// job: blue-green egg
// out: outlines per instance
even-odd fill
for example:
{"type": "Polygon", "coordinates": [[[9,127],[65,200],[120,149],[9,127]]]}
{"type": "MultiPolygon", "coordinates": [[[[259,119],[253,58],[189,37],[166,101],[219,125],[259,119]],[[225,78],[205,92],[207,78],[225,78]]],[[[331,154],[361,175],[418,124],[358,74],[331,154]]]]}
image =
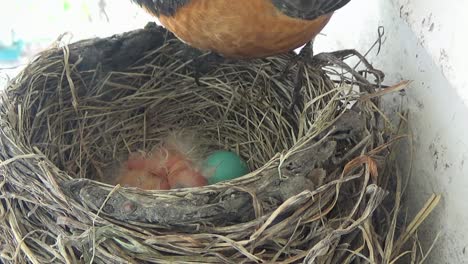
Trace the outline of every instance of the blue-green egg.
{"type": "Polygon", "coordinates": [[[208,177],[208,183],[211,184],[217,183],[223,181],[234,179],[244,175],[248,173],[249,171],[247,163],[238,155],[234,152],[222,150],[214,152],[206,158],[202,164],[202,169],[208,177]]]}

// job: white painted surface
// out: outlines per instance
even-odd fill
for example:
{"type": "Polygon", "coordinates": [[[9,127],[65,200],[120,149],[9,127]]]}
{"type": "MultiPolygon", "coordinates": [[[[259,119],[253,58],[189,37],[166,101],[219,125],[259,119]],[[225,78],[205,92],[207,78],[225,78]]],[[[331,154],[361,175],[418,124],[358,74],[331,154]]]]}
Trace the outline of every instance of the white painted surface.
{"type": "MultiPolygon", "coordinates": [[[[355,48],[362,52],[366,51],[376,39],[378,26],[385,26],[384,44],[378,57],[373,51],[369,57],[377,68],[383,69],[387,73],[386,84],[392,84],[402,79],[414,80],[407,92],[404,101],[410,111],[410,122],[414,135],[414,165],[408,193],[408,203],[413,206],[409,211],[410,215],[414,215],[432,193],[441,193],[444,197],[436,212],[430,218],[420,233],[421,239],[427,247],[439,229],[442,233],[436,248],[430,256],[427,263],[468,263],[468,253],[465,249],[468,244],[468,160],[468,138],[466,134],[468,130],[468,82],[466,76],[468,64],[468,14],[468,1],[460,0],[375,0],[371,1],[353,0],[350,4],[335,14],[334,18],[324,31],[327,35],[317,39],[315,51],[332,50],[339,48],[355,48]]],[[[409,157],[402,152],[401,161],[407,164],[409,157]]],[[[389,97],[389,108],[393,100],[389,97]]],[[[398,99],[398,95],[393,98],[398,99]]]]}

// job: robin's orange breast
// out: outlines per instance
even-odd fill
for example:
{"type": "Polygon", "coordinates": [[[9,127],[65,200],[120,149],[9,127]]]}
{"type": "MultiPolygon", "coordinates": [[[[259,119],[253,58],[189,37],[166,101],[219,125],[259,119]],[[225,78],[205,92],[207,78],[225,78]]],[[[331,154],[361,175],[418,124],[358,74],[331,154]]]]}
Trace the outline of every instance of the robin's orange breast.
{"type": "Polygon", "coordinates": [[[332,14],[323,15],[313,20],[306,20],[289,17],[280,11],[268,0],[191,0],[189,3],[179,8],[173,17],[160,15],[159,19],[161,23],[183,41],[192,46],[204,50],[210,50],[228,57],[245,58],[265,57],[290,51],[301,46],[315,37],[324,27],[328,22],[332,14]]]}

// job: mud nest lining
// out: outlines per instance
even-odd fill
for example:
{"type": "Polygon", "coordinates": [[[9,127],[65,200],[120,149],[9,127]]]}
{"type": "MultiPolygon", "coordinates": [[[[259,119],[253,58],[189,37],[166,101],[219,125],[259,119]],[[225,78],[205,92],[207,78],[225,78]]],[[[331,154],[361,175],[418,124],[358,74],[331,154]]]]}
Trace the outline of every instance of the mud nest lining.
{"type": "MultiPolygon", "coordinates": [[[[252,61],[219,61],[205,68],[197,85],[183,44],[161,28],[151,24],[144,29],[104,39],[93,39],[53,48],[41,54],[9,84],[0,107],[1,176],[0,239],[2,251],[0,258],[5,263],[279,263],[362,263],[370,260],[374,263],[388,263],[400,257],[406,243],[412,241],[415,232],[396,228],[401,188],[396,164],[392,157],[392,143],[399,138],[399,131],[382,117],[377,98],[371,98],[380,86],[366,81],[363,76],[344,74],[349,68],[332,68],[327,65],[308,66],[305,70],[301,103],[293,111],[289,111],[297,66],[292,67],[289,74],[282,74],[293,54],[252,61]],[[252,173],[238,179],[209,186],[165,191],[147,191],[110,185],[114,167],[132,151],[151,149],[170,133],[186,129],[196,134],[207,149],[226,148],[237,152],[247,161],[252,173]]],[[[421,259],[423,254],[415,249],[409,252],[421,259]]]]}

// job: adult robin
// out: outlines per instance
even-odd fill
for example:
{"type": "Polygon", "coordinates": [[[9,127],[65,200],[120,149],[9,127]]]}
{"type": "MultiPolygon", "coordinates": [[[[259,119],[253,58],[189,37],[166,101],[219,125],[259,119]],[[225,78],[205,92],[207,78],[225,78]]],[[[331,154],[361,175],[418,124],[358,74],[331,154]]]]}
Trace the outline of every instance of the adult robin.
{"type": "Polygon", "coordinates": [[[347,4],[351,0],[133,0],[153,15],[157,17],[163,26],[173,33],[184,42],[198,49],[212,51],[229,58],[260,58],[275,55],[293,50],[312,40],[321,31],[331,18],[333,12],[347,4]]]}
{"type": "MultiPolygon", "coordinates": [[[[211,51],[228,58],[238,58],[245,59],[266,57],[291,51],[307,43],[309,47],[302,50],[299,58],[305,58],[306,63],[312,56],[310,43],[321,31],[329,21],[335,11],[346,5],[351,0],[131,0],[158,18],[162,25],[187,44],[200,50],[211,51]]],[[[302,85],[301,81],[294,86],[293,100],[296,98],[302,85]]],[[[358,53],[352,49],[342,52],[338,56],[343,57],[358,53]]],[[[298,76],[302,75],[304,68],[300,66],[298,76]]]]}

